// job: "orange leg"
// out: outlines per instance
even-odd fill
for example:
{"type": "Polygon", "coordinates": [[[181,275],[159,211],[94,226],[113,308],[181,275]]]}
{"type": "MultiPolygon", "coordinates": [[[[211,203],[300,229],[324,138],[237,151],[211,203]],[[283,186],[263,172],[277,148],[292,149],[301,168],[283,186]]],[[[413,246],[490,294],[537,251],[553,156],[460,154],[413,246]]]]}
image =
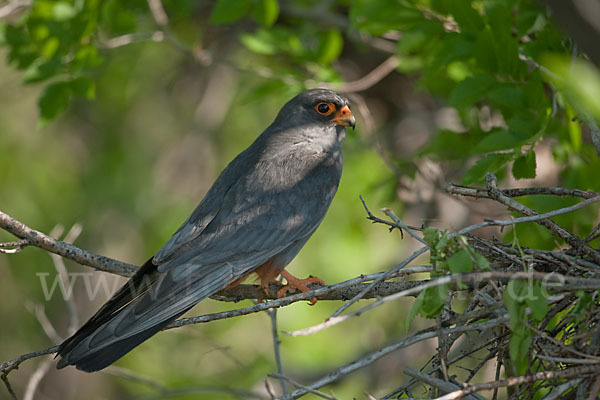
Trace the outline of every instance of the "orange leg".
{"type": "MultiPolygon", "coordinates": [[[[269,294],[269,286],[272,282],[282,286],[280,282],[275,279],[279,274],[286,279],[287,284],[280,288],[277,293],[277,298],[285,297],[289,292],[293,292],[296,289],[302,292],[307,292],[311,290],[307,285],[316,283],[321,285],[325,285],[324,281],[316,277],[311,277],[304,279],[297,278],[279,266],[275,264],[273,259],[271,259],[253,271],[260,277],[260,286],[268,296],[269,294]]],[[[311,305],[316,304],[317,300],[316,298],[311,298],[311,305]]]]}
{"type": "MultiPolygon", "coordinates": [[[[300,279],[294,276],[290,273],[282,269],[281,274],[286,280],[288,283],[277,292],[277,297],[280,298],[285,296],[294,288],[302,292],[307,292],[311,290],[307,285],[316,283],[321,285],[325,285],[325,282],[319,278],[315,277],[309,277],[304,279],[300,279]]],[[[317,299],[313,297],[310,302],[312,306],[317,303],[317,299]]]]}
{"type": "Polygon", "coordinates": [[[275,283],[281,286],[281,283],[276,280],[277,276],[281,273],[281,269],[274,265],[273,260],[270,260],[263,264],[254,271],[260,279],[260,286],[268,296],[269,294],[268,288],[271,283],[275,283]]]}

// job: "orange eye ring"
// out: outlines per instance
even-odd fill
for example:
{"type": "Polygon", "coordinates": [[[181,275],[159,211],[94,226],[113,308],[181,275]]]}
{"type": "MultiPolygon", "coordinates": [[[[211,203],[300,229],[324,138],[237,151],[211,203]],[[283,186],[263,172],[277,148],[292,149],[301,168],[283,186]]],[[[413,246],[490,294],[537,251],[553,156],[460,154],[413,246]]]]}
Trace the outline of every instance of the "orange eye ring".
{"type": "Polygon", "coordinates": [[[335,110],[336,109],[334,104],[330,102],[319,102],[314,108],[318,114],[325,116],[328,116],[332,114],[335,110]]]}

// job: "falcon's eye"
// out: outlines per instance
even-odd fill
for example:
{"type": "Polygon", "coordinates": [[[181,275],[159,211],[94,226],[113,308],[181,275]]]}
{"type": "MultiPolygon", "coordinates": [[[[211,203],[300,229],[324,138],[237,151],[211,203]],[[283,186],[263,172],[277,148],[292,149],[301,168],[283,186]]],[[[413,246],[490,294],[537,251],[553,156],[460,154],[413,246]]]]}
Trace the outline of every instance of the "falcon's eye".
{"type": "Polygon", "coordinates": [[[315,106],[315,110],[321,115],[327,116],[334,112],[335,110],[335,106],[333,103],[327,102],[320,102],[315,106]]]}

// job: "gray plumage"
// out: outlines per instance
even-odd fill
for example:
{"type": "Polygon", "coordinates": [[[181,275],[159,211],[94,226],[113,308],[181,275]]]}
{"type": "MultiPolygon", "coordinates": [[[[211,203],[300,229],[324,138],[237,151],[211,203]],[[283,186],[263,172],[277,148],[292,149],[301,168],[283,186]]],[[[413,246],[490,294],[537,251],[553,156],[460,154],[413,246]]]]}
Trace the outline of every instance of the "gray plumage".
{"type": "Polygon", "coordinates": [[[333,114],[325,116],[316,111],[319,103],[332,103],[337,111],[348,105],[348,100],[330,90],[316,89],[301,93],[285,104],[272,124],[244,151],[225,168],[196,209],[161,249],[76,333],[60,346],[58,369],[71,364],[87,372],[103,369],[203,299],[224,288],[269,262],[281,270],[293,259],[320,224],[336,192],[342,172],[341,142],[345,135],[345,125],[355,125],[351,112],[343,125],[332,121],[333,114]]]}

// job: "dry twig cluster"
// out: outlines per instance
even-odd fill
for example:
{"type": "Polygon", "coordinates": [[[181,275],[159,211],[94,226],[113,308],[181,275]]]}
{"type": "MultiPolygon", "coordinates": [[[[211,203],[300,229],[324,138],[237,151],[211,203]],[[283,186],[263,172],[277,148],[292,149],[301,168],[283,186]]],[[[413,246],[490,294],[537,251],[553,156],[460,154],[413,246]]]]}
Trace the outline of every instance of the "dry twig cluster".
{"type": "MultiPolygon", "coordinates": [[[[389,208],[382,211],[391,219],[385,220],[374,216],[365,205],[368,220],[402,230],[424,245],[394,268],[377,274],[363,275],[347,281],[323,287],[314,286],[312,292],[295,294],[279,299],[275,298],[276,287],[272,287],[268,295],[254,285],[243,285],[217,293],[213,298],[224,301],[247,299],[267,300],[238,310],[181,319],[169,325],[166,329],[264,311],[270,312],[277,372],[271,376],[280,382],[282,399],[293,399],[311,393],[327,399],[336,398],[319,390],[395,351],[429,339],[437,339],[438,347],[427,364],[418,370],[407,364],[403,372],[411,378],[381,399],[389,399],[401,396],[447,399],[482,399],[480,392],[490,394],[492,400],[505,395],[511,398],[562,398],[595,399],[600,391],[600,330],[597,292],[600,287],[600,252],[588,244],[600,235],[598,226],[583,239],[552,221],[550,217],[574,211],[600,201],[599,193],[559,188],[549,188],[498,190],[494,176],[489,174],[486,190],[449,185],[448,194],[493,200],[522,215],[509,220],[488,220],[447,235],[452,240],[462,239],[490,261],[489,268],[463,273],[440,272],[432,265],[408,266],[416,258],[430,250],[430,245],[420,233],[421,229],[406,226],[389,208]],[[416,296],[430,288],[448,287],[446,302],[430,327],[377,350],[334,370],[312,383],[302,384],[285,374],[279,353],[276,308],[314,297],[321,300],[344,300],[344,305],[323,323],[287,334],[292,336],[309,335],[363,314],[383,304],[405,296],[416,296]],[[524,222],[536,222],[566,243],[568,247],[554,251],[534,249],[477,236],[473,231],[488,226],[509,226],[524,222]],[[512,197],[537,194],[575,197],[585,199],[573,206],[541,214],[516,201],[512,197]],[[530,318],[540,311],[528,300],[529,292],[521,299],[513,299],[511,282],[525,282],[527,288],[542,287],[543,318],[530,318]],[[488,382],[473,383],[479,372],[494,370],[494,379],[488,382]],[[460,313],[452,307],[453,299],[466,294],[467,305],[460,313]],[[431,272],[432,278],[425,281],[409,281],[407,277],[424,272],[431,272]],[[353,311],[346,311],[353,303],[366,298],[377,299],[353,311]],[[527,331],[522,340],[515,339],[515,320],[527,331]],[[518,373],[516,355],[526,362],[524,373],[518,373]],[[467,377],[457,378],[465,369],[467,377]],[[516,312],[520,301],[522,314],[516,312]]],[[[0,243],[0,251],[9,254],[17,253],[27,246],[34,246],[100,270],[128,276],[136,267],[79,249],[69,243],[76,235],[62,242],[32,229],[0,212],[0,227],[22,239],[16,242],[0,243]]],[[[11,396],[17,398],[7,376],[24,361],[56,352],[55,346],[0,363],[0,375],[11,396]]],[[[171,390],[156,382],[120,370],[114,373],[149,384],[163,395],[171,390]]],[[[34,383],[40,380],[49,364],[46,360],[38,370],[34,383]]],[[[237,396],[261,398],[260,394],[236,390],[237,396]]],[[[62,271],[61,257],[54,260],[58,271],[62,271]]],[[[51,325],[44,323],[46,332],[52,331],[51,325]]],[[[273,398],[275,389],[268,385],[273,398]]]]}

